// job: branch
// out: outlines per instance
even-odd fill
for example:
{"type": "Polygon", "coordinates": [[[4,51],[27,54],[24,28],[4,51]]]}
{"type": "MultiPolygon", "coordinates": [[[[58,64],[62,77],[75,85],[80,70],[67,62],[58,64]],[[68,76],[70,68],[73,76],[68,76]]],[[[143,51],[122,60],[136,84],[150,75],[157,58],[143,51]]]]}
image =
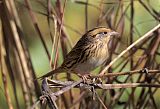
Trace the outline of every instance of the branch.
{"type": "Polygon", "coordinates": [[[140,83],[132,83],[116,84],[102,84],[90,83],[86,83],[88,84],[81,82],[83,81],[79,82],[81,81],[77,82],[71,81],[67,81],[63,82],[55,80],[49,80],[48,78],[48,82],[50,82],[50,84],[48,84],[50,88],[56,88],[65,87],[61,89],[61,90],[51,94],[54,95],[58,96],[60,95],[71,88],[71,85],[72,87],[74,83],[74,87],[77,88],[82,88],[91,89],[93,87],[97,89],[112,89],[123,88],[127,88],[142,87],[153,87],[160,88],[160,84],[156,84],[140,83]],[[64,92],[64,89],[68,89],[66,90],[64,92]],[[66,88],[67,87],[69,88],[66,88]]]}
{"type": "Polygon", "coordinates": [[[155,73],[153,74],[158,73],[160,73],[160,70],[149,70],[147,68],[143,69],[137,70],[125,72],[112,73],[108,73],[103,75],[92,75],[89,77],[94,78],[100,78],[109,77],[118,76],[127,75],[140,74],[144,73],[145,74],[151,73],[151,74],[155,73]]]}

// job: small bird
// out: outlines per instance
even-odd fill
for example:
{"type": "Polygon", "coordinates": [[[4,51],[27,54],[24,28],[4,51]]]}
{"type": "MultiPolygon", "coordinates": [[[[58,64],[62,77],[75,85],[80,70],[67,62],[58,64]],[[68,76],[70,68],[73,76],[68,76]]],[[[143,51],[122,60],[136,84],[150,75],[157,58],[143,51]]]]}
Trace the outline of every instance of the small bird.
{"type": "Polygon", "coordinates": [[[103,64],[109,57],[109,48],[111,44],[110,43],[113,38],[113,36],[119,36],[119,33],[107,28],[103,27],[97,27],[91,30],[90,30],[82,36],[73,48],[66,56],[61,66],[55,69],[40,77],[38,78],[44,78],[52,75],[56,73],[65,72],[73,72],[77,74],[82,76],[82,79],[84,79],[87,77],[84,75],[88,75],[90,71],[103,64]]]}

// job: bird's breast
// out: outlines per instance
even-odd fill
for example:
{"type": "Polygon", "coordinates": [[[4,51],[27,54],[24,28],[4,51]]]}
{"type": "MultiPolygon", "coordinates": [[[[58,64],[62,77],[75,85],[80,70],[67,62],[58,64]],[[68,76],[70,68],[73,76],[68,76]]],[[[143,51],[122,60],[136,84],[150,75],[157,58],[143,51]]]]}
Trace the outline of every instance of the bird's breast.
{"type": "Polygon", "coordinates": [[[83,63],[77,65],[75,69],[75,71],[82,74],[83,73],[87,73],[91,71],[97,67],[101,65],[107,60],[108,56],[108,49],[106,48],[100,48],[102,49],[98,49],[96,52],[97,54],[92,56],[89,58],[88,59],[88,60],[83,63]]]}
{"type": "Polygon", "coordinates": [[[106,49],[99,49],[99,51],[98,51],[96,56],[95,56],[90,59],[90,63],[94,64],[92,65],[96,67],[101,65],[105,62],[108,57],[108,50],[106,49]]]}

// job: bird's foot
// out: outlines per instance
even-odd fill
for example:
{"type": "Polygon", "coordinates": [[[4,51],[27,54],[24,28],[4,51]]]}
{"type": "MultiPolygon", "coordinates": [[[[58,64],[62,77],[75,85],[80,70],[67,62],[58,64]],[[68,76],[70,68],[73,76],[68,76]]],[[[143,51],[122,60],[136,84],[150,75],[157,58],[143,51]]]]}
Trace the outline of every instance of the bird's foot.
{"type": "Polygon", "coordinates": [[[84,83],[88,83],[90,79],[90,74],[85,74],[81,75],[83,74],[78,74],[79,77],[81,77],[84,83]]]}

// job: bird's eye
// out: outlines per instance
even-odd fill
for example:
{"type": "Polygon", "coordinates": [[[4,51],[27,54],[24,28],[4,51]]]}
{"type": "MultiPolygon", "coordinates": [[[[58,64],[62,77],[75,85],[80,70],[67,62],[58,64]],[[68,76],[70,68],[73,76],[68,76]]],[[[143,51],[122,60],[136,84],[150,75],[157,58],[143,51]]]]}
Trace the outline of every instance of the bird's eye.
{"type": "Polygon", "coordinates": [[[107,35],[109,33],[105,32],[101,32],[99,33],[94,36],[91,37],[103,37],[107,35]]]}
{"type": "Polygon", "coordinates": [[[106,32],[102,32],[98,34],[104,35],[108,33],[106,32]]]}
{"type": "Polygon", "coordinates": [[[102,32],[105,34],[107,34],[107,32],[102,32]]]}

